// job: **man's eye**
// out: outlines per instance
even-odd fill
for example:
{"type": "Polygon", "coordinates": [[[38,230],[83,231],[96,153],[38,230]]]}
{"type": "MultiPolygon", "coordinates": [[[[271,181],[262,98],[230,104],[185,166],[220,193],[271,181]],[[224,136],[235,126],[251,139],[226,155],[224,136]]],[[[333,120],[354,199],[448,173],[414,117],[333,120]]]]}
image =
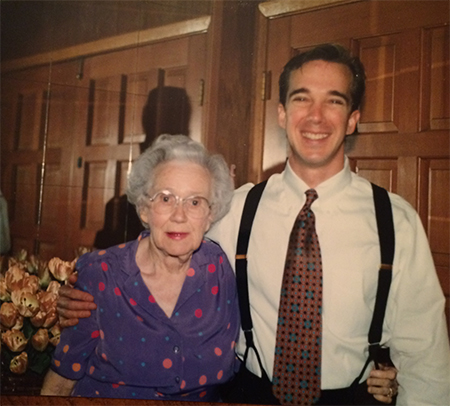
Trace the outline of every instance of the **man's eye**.
{"type": "Polygon", "coordinates": [[[334,99],[330,100],[331,104],[344,105],[344,101],[340,99],[334,99]]]}

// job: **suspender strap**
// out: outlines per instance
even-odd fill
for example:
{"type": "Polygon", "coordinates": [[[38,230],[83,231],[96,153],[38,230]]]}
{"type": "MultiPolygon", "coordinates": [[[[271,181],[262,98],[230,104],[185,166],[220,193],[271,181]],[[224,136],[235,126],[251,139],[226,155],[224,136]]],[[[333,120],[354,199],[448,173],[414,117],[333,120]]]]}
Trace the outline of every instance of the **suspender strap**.
{"type": "Polygon", "coordinates": [[[372,360],[377,364],[381,362],[390,363],[389,349],[382,348],[380,344],[382,336],[382,331],[387,303],[392,277],[392,267],[395,249],[395,237],[393,221],[392,209],[388,193],[385,189],[378,186],[372,183],[373,196],[375,208],[375,212],[378,232],[381,258],[381,263],[378,276],[378,284],[373,315],[368,335],[369,347],[369,356],[360,374],[354,381],[352,386],[356,387],[362,378],[367,367],[372,360]]]}
{"type": "Polygon", "coordinates": [[[249,239],[254,218],[258,205],[267,181],[263,181],[252,188],[247,195],[241,219],[236,251],[236,270],[237,286],[241,319],[242,328],[245,334],[247,345],[253,347],[252,322],[250,311],[248,287],[247,266],[247,254],[249,239]]]}
{"type": "Polygon", "coordinates": [[[381,257],[381,264],[379,272],[378,285],[373,317],[369,332],[369,345],[380,343],[382,334],[382,329],[390,286],[392,278],[392,266],[394,257],[395,245],[395,239],[392,210],[390,200],[386,190],[372,183],[373,194],[380,247],[381,257]]]}

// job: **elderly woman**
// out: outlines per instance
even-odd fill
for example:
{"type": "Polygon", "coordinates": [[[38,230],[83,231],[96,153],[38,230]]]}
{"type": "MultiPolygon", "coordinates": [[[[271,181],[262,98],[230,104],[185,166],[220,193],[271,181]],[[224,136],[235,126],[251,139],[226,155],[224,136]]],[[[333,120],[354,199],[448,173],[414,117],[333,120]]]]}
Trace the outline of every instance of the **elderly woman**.
{"type": "Polygon", "coordinates": [[[162,135],[134,163],[129,179],[127,195],[130,202],[134,204],[142,222],[147,229],[134,241],[82,256],[76,265],[79,273],[77,286],[94,297],[97,308],[89,318],[81,319],[78,325],[64,330],[42,390],[43,395],[69,395],[91,397],[143,398],[148,399],[218,401],[217,388],[233,376],[235,368],[234,346],[239,332],[239,318],[234,275],[226,256],[218,245],[203,238],[212,223],[224,216],[229,208],[233,187],[228,167],[221,156],[208,154],[204,147],[185,136],[172,136],[162,135]]]}

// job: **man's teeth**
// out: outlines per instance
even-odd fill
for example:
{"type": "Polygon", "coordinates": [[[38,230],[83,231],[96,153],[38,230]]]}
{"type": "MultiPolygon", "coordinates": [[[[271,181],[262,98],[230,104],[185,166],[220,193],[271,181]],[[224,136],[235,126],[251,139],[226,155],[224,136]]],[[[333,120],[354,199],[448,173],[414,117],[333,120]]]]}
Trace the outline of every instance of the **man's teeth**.
{"type": "Polygon", "coordinates": [[[318,140],[326,138],[328,134],[324,133],[314,133],[304,132],[302,133],[304,137],[310,139],[314,140],[318,140]]]}

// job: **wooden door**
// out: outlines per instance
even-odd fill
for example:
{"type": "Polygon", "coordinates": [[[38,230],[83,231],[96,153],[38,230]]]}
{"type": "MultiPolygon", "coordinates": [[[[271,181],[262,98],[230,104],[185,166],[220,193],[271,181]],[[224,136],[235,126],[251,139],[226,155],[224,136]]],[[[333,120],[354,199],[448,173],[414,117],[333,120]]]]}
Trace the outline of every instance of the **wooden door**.
{"type": "Polygon", "coordinates": [[[197,140],[202,140],[202,94],[206,48],[206,33],[158,41],[150,44],[54,64],[2,74],[2,189],[9,204],[13,250],[24,248],[47,259],[55,255],[72,260],[76,247],[97,245],[103,247],[131,239],[141,228],[133,208],[128,205],[125,196],[127,173],[133,160],[161,133],[185,133],[197,140]]]}
{"type": "MultiPolygon", "coordinates": [[[[335,42],[349,47],[364,63],[367,75],[367,90],[359,128],[360,135],[349,137],[347,145],[352,168],[362,176],[401,195],[418,210],[428,235],[434,259],[442,286],[448,299],[450,294],[449,279],[450,240],[449,151],[450,109],[449,64],[449,1],[358,1],[317,10],[306,9],[276,16],[267,14],[260,17],[261,34],[259,51],[260,70],[265,73],[263,82],[266,92],[265,100],[256,104],[256,110],[260,112],[256,119],[264,124],[258,128],[256,120],[254,138],[261,141],[261,152],[250,164],[259,169],[254,175],[256,181],[281,168],[286,156],[286,137],[277,125],[278,78],[285,63],[298,52],[325,42],[335,42]]],[[[264,13],[271,7],[260,7],[264,13]]]]}

